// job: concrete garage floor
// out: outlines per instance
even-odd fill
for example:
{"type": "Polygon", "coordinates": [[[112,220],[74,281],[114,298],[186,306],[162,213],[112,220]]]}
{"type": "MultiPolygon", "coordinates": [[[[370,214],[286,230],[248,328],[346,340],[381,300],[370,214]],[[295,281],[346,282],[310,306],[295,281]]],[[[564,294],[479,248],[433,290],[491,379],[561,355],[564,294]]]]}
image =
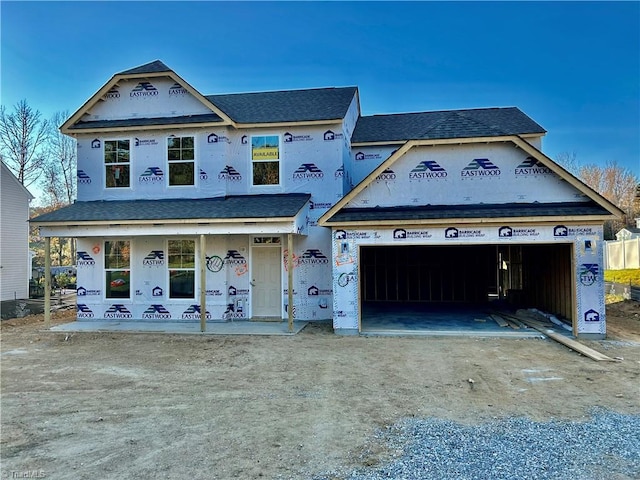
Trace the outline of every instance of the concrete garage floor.
{"type": "Polygon", "coordinates": [[[514,329],[510,327],[501,327],[488,315],[495,307],[488,304],[478,305],[440,304],[373,302],[363,303],[362,312],[362,322],[361,335],[406,335],[447,336],[518,337],[542,337],[540,333],[533,329],[527,328],[514,329]]]}

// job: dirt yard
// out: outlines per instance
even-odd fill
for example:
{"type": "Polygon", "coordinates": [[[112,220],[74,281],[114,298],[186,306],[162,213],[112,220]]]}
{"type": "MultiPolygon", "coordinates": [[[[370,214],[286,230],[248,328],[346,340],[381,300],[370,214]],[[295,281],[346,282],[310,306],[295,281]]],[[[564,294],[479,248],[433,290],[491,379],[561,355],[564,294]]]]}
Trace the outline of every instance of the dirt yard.
{"type": "MultiPolygon", "coordinates": [[[[434,417],[468,423],[522,415],[535,420],[586,418],[596,405],[624,414],[640,414],[640,306],[630,301],[608,307],[609,339],[586,344],[620,361],[614,363],[592,361],[551,340],[521,339],[342,337],[334,335],[328,325],[310,325],[294,337],[209,336],[146,334],[68,334],[44,332],[41,315],[2,322],[1,353],[1,440],[2,478],[53,478],[57,479],[170,478],[216,479],[307,478],[336,468],[379,464],[389,455],[374,433],[404,417],[434,417]]],[[[53,323],[72,320],[74,313],[56,315],[53,323]]]]}

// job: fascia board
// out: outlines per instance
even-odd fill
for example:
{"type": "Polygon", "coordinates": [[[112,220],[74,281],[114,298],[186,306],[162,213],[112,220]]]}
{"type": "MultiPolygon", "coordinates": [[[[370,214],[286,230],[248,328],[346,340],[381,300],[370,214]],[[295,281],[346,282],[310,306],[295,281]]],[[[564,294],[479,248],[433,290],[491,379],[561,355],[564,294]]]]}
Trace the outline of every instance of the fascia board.
{"type": "Polygon", "coordinates": [[[513,143],[524,151],[538,160],[564,180],[611,213],[614,217],[621,218],[624,216],[624,212],[618,207],[590,187],[574,176],[569,172],[535,147],[517,136],[513,136],[513,143]]]}
{"type": "Polygon", "coordinates": [[[330,218],[359,193],[365,188],[379,175],[391,165],[399,158],[401,157],[415,145],[415,141],[409,141],[399,148],[368,175],[346,195],[318,219],[318,225],[325,226],[326,222],[330,218]]]}

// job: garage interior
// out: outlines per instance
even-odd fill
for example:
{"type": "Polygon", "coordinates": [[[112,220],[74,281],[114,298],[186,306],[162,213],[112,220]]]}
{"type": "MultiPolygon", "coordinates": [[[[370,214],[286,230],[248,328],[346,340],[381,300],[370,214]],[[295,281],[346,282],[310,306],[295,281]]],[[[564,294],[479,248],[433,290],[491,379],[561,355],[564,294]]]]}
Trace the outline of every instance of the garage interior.
{"type": "Polygon", "coordinates": [[[505,331],[487,315],[497,312],[511,313],[521,308],[534,308],[554,315],[571,327],[573,322],[572,265],[572,244],[544,244],[502,245],[362,246],[360,250],[360,268],[361,332],[369,332],[386,330],[443,331],[505,331]]]}

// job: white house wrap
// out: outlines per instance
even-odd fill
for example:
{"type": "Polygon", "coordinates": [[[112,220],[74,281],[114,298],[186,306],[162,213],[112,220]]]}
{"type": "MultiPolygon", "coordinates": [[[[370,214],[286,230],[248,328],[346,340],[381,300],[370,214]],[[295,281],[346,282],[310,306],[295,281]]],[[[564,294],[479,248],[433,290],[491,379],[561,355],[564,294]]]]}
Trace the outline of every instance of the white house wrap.
{"type": "Polygon", "coordinates": [[[45,236],[75,236],[78,240],[78,318],[178,321],[261,319],[331,320],[337,333],[358,333],[363,323],[363,305],[369,302],[475,303],[497,298],[538,308],[570,320],[577,335],[605,336],[602,269],[602,223],[621,212],[539,151],[545,130],[515,107],[362,117],[357,87],[213,95],[202,95],[163,63],[158,61],[116,74],[60,128],[78,140],[78,202],[32,220],[45,236]],[[199,297],[204,284],[205,313],[199,297]],[[201,234],[205,247],[201,263],[201,234]]]}

